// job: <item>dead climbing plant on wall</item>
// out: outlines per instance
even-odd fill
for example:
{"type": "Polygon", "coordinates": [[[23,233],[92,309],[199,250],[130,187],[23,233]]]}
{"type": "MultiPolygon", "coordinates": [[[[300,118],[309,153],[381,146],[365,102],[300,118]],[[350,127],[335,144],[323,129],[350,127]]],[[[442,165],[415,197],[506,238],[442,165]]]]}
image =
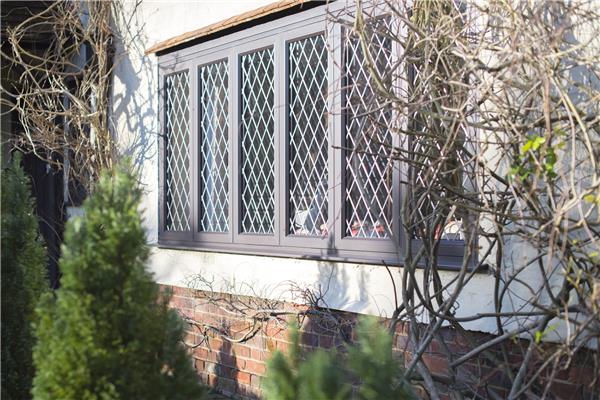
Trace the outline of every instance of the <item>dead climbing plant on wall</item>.
{"type": "MultiPolygon", "coordinates": [[[[6,95],[2,100],[7,109],[18,115],[18,127],[9,138],[11,147],[33,153],[58,169],[65,169],[70,179],[90,191],[103,168],[112,168],[117,154],[111,131],[109,113],[112,74],[115,67],[115,40],[131,40],[136,35],[134,30],[124,29],[116,30],[115,26],[130,27],[131,15],[124,24],[120,23],[125,17],[120,2],[93,1],[67,2],[51,2],[40,12],[30,12],[22,23],[7,28],[7,47],[3,45],[2,56],[3,67],[10,71],[10,78],[2,88],[6,95]]],[[[23,9],[26,14],[28,9],[25,2],[23,9]]],[[[135,12],[136,6],[130,8],[135,12]]]]}
{"type": "MultiPolygon", "coordinates": [[[[409,322],[407,335],[412,354],[406,362],[405,379],[422,384],[432,399],[440,399],[441,389],[459,398],[549,398],[560,375],[577,363],[583,363],[590,378],[580,387],[582,396],[599,394],[600,354],[597,349],[600,332],[600,18],[594,2],[447,1],[419,0],[412,2],[380,1],[357,1],[355,10],[331,13],[331,21],[342,24],[345,36],[359,41],[372,95],[358,118],[369,118],[369,126],[387,129],[398,139],[383,156],[399,168],[403,185],[401,199],[402,241],[398,248],[404,268],[390,269],[398,294],[390,328],[394,333],[400,320],[409,322]],[[447,361],[448,371],[442,377],[424,361],[433,341],[439,344],[438,357],[447,361]],[[482,280],[489,284],[476,311],[465,304],[464,295],[481,289],[482,280]],[[464,244],[451,273],[445,272],[448,244],[464,244]],[[450,327],[472,350],[457,353],[443,330],[450,327]],[[468,330],[491,326],[496,335],[471,344],[468,330]],[[382,69],[380,51],[392,53],[390,65],[382,69]]],[[[199,277],[209,295],[205,300],[228,309],[235,316],[258,322],[277,318],[283,303],[265,303],[260,315],[211,290],[205,278],[199,277]]],[[[306,304],[330,317],[324,297],[305,290],[306,304]]],[[[250,323],[247,332],[257,332],[257,325],[250,323]]],[[[305,315],[307,310],[285,310],[305,315]]]]}
{"type": "Polygon", "coordinates": [[[394,130],[400,144],[395,146],[391,159],[400,169],[403,182],[401,211],[404,242],[399,249],[406,263],[396,277],[401,295],[392,321],[410,320],[409,339],[414,352],[405,372],[424,381],[432,398],[439,398],[439,383],[458,395],[473,395],[485,389],[485,398],[548,398],[558,376],[582,355],[590,372],[588,386],[581,390],[597,394],[600,359],[598,350],[578,351],[597,342],[600,335],[600,220],[599,216],[600,194],[600,16],[592,2],[487,2],[422,0],[408,4],[393,2],[358,2],[356,13],[338,17],[361,41],[376,96],[368,111],[374,124],[379,122],[380,103],[390,107],[395,118],[387,127],[394,130]],[[476,345],[467,354],[455,354],[440,331],[448,324],[459,333],[479,324],[495,325],[496,337],[476,345]],[[460,296],[475,286],[480,272],[491,275],[491,307],[468,312],[460,296]],[[465,378],[465,363],[487,359],[506,384],[507,393],[482,382],[478,374],[465,378]],[[445,274],[439,257],[447,244],[459,237],[465,245],[457,273],[445,274]],[[422,360],[432,340],[442,344],[439,356],[448,360],[449,377],[436,376],[422,360]],[[397,53],[390,69],[376,68],[372,37],[384,37],[397,53]],[[374,24],[380,18],[390,18],[391,24],[374,24]],[[551,346],[541,343],[548,339],[557,343],[551,346]]]}

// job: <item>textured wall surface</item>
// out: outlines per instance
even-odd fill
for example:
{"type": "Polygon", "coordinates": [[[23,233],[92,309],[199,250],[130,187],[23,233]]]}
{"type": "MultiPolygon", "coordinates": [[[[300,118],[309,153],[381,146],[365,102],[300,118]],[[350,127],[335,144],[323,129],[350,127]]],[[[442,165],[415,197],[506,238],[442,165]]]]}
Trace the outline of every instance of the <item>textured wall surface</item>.
{"type": "MultiPolygon", "coordinates": [[[[261,396],[261,385],[266,372],[266,361],[275,349],[286,351],[290,344],[285,324],[270,322],[254,336],[242,343],[231,343],[205,326],[188,326],[186,342],[190,347],[197,372],[203,381],[227,394],[239,399],[255,399],[261,396]]],[[[240,338],[251,325],[250,321],[237,317],[206,301],[206,292],[174,287],[162,286],[173,291],[171,305],[183,315],[206,324],[220,327],[227,326],[229,334],[240,338]]],[[[450,400],[450,387],[469,387],[476,391],[480,398],[493,398],[489,390],[493,390],[501,399],[508,394],[506,388],[511,382],[499,369],[497,364],[481,357],[470,360],[456,368],[459,380],[453,382],[447,379],[448,385],[440,385],[441,399],[450,400]]],[[[333,312],[334,317],[343,322],[343,329],[336,329],[321,319],[305,317],[300,330],[300,340],[303,353],[319,348],[328,349],[335,348],[342,349],[346,340],[352,341],[354,337],[352,327],[359,315],[348,312],[333,312]]],[[[550,399],[592,399],[589,385],[593,382],[592,370],[593,356],[583,351],[574,356],[568,369],[562,370],[553,385],[550,399]]],[[[455,359],[490,339],[489,334],[470,332],[459,334],[453,329],[447,328],[441,331],[443,341],[455,359]]],[[[422,359],[433,374],[443,381],[449,376],[449,361],[440,341],[433,339],[422,359]]],[[[502,361],[504,351],[509,362],[515,365],[521,364],[521,346],[527,347],[527,342],[506,341],[503,348],[499,346],[491,347],[487,353],[502,361]]],[[[394,342],[394,353],[402,363],[408,362],[414,349],[408,344],[407,337],[408,324],[397,326],[394,342]]],[[[305,310],[302,306],[288,303],[282,306],[298,310],[305,310]]],[[[535,373],[537,362],[534,355],[530,370],[531,374],[535,373]]],[[[245,301],[243,297],[229,299],[245,301]]]]}

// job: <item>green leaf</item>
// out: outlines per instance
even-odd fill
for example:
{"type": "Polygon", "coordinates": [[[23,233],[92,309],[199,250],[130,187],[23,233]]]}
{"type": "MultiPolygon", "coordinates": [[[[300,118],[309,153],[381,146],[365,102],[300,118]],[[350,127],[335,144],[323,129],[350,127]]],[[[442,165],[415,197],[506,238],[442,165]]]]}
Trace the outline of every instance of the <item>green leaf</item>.
{"type": "Polygon", "coordinates": [[[593,194],[588,194],[583,197],[583,200],[588,203],[595,203],[596,201],[596,196],[593,194]]]}
{"type": "Polygon", "coordinates": [[[532,150],[537,151],[540,147],[540,146],[546,142],[546,140],[544,137],[538,136],[536,137],[535,137],[531,146],[532,150]]]}
{"type": "Polygon", "coordinates": [[[537,151],[542,144],[547,140],[543,137],[539,136],[531,136],[526,143],[522,146],[521,150],[521,154],[525,154],[526,153],[530,150],[537,151]]]}

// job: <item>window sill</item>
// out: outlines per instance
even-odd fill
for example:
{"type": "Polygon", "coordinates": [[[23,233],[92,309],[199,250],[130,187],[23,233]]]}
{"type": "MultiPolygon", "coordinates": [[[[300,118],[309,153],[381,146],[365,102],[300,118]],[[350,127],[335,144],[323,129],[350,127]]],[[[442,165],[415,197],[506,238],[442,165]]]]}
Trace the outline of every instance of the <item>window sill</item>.
{"type": "MultiPolygon", "coordinates": [[[[359,264],[368,265],[384,265],[392,267],[402,267],[402,258],[397,254],[391,253],[355,251],[349,250],[329,249],[276,247],[266,245],[219,243],[205,243],[161,240],[157,243],[150,246],[154,248],[203,252],[204,251],[220,253],[271,257],[288,258],[317,261],[359,264]]],[[[454,271],[460,270],[462,263],[462,259],[457,257],[446,257],[439,266],[439,270],[454,271]]],[[[486,272],[488,267],[482,267],[477,272],[486,272]]]]}

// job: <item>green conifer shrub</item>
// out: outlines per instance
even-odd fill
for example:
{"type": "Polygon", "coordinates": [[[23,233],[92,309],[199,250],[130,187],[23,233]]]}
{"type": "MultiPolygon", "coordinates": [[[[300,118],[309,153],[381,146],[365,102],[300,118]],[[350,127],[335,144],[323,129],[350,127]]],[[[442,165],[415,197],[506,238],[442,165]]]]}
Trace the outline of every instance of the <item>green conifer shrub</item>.
{"type": "Polygon", "coordinates": [[[348,364],[350,369],[360,380],[358,398],[362,400],[408,399],[414,398],[411,387],[402,379],[402,369],[398,361],[394,359],[392,351],[392,337],[384,328],[380,326],[375,318],[362,318],[357,326],[357,344],[348,348],[348,364]]]}
{"type": "Polygon", "coordinates": [[[359,379],[357,398],[361,400],[403,400],[416,398],[410,386],[402,380],[402,372],[397,360],[394,360],[392,352],[392,337],[372,318],[362,318],[357,327],[358,343],[347,347],[348,352],[346,356],[320,349],[308,355],[305,361],[300,360],[299,353],[300,349],[297,330],[292,328],[291,335],[292,342],[288,356],[276,351],[267,363],[267,376],[265,380],[265,395],[267,400],[337,400],[353,398],[351,387],[346,378],[343,371],[347,370],[359,379]]]}
{"type": "Polygon", "coordinates": [[[12,162],[2,173],[1,184],[1,288],[2,292],[1,309],[1,355],[2,359],[1,366],[1,398],[9,400],[21,400],[30,398],[31,383],[34,373],[32,354],[34,339],[31,324],[35,315],[35,307],[42,293],[48,289],[46,259],[46,253],[38,229],[38,222],[34,212],[34,202],[31,196],[30,181],[21,167],[21,153],[15,153],[12,162]]]}
{"type": "Polygon", "coordinates": [[[339,367],[331,368],[336,364],[335,354],[319,350],[309,354],[304,362],[299,358],[299,334],[297,329],[292,328],[290,332],[290,339],[292,343],[288,354],[286,355],[277,350],[267,362],[268,372],[265,382],[265,394],[267,400],[340,400],[348,398],[351,392],[351,387],[344,380],[344,376],[339,367]]]}
{"type": "Polygon", "coordinates": [[[182,342],[183,324],[174,311],[169,309],[167,296],[161,295],[146,267],[149,255],[139,213],[141,191],[134,176],[126,171],[127,167],[119,167],[112,173],[105,173],[84,206],[84,216],[72,220],[67,224],[60,266],[62,274],[61,287],[54,296],[44,296],[38,308],[39,323],[36,328],[38,341],[34,351],[34,360],[37,369],[33,389],[34,398],[38,400],[144,399],[185,400],[202,398],[205,390],[200,384],[182,342]]]}

